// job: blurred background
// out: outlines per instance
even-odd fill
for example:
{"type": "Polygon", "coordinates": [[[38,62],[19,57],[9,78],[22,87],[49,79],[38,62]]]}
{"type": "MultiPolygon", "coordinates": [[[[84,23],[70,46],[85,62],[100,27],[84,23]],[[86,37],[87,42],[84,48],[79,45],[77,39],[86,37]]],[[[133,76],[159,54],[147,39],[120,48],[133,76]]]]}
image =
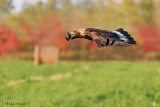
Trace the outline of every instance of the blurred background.
{"type": "Polygon", "coordinates": [[[160,19],[160,0],[0,0],[0,70],[1,76],[0,85],[0,103],[3,105],[17,104],[18,106],[24,104],[29,104],[29,106],[72,106],[100,106],[104,107],[107,105],[110,107],[114,106],[125,107],[129,107],[129,105],[150,107],[153,106],[160,106],[160,73],[160,19]],[[68,32],[77,29],[89,27],[110,30],[110,31],[122,28],[129,32],[132,36],[137,41],[137,45],[133,45],[129,47],[114,47],[98,48],[95,42],[82,39],[78,39],[68,42],[64,39],[68,32]],[[33,61],[37,64],[41,63],[53,63],[50,65],[43,65],[34,66],[33,61]]]}
{"type": "Polygon", "coordinates": [[[58,47],[60,51],[60,59],[67,60],[160,60],[160,53],[159,55],[160,48],[160,33],[159,29],[160,21],[160,0],[20,0],[22,1],[14,0],[2,0],[0,7],[0,14],[1,12],[0,21],[0,54],[1,58],[6,59],[31,60],[34,58],[32,53],[35,45],[42,45],[40,46],[52,45],[58,47]],[[97,45],[93,42],[86,40],[75,40],[68,43],[65,39],[65,36],[67,36],[67,32],[74,30],[75,29],[86,28],[88,27],[97,28],[110,30],[114,30],[119,28],[123,28],[128,31],[137,42],[137,46],[127,47],[109,47],[102,49],[97,50],[97,45]]]}

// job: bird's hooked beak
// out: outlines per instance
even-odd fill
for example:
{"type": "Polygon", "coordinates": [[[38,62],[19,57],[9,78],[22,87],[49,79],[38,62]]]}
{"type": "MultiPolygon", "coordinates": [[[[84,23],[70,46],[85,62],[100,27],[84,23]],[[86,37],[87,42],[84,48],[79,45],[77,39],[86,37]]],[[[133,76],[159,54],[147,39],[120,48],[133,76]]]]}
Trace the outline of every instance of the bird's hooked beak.
{"type": "Polygon", "coordinates": [[[67,39],[65,40],[70,41],[71,38],[77,34],[73,32],[68,32],[68,37],[65,38],[67,39]]]}

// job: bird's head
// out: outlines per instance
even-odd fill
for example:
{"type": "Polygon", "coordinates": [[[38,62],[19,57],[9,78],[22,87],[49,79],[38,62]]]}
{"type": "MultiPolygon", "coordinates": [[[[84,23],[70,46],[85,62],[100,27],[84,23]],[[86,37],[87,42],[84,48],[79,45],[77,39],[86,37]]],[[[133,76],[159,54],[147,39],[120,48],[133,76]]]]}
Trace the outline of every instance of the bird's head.
{"type": "Polygon", "coordinates": [[[86,30],[83,29],[79,29],[81,30],[75,30],[71,32],[68,32],[68,37],[66,37],[66,40],[69,41],[71,39],[78,38],[82,38],[80,37],[84,36],[84,31],[86,30]]]}
{"type": "Polygon", "coordinates": [[[76,31],[71,31],[73,32],[68,32],[68,37],[66,37],[67,42],[68,41],[74,37],[76,36],[76,31]]]}

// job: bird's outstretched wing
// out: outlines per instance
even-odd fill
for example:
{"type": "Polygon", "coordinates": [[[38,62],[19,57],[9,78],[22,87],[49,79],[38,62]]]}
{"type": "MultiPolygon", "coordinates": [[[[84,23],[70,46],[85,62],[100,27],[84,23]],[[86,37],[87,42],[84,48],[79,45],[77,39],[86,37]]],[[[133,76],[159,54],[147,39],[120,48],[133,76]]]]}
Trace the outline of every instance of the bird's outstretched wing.
{"type": "Polygon", "coordinates": [[[123,29],[121,28],[114,31],[101,30],[99,29],[89,28],[85,30],[89,33],[86,34],[90,35],[97,44],[99,48],[102,47],[115,45],[120,46],[126,46],[128,44],[136,44],[136,43],[132,37],[127,33],[129,32],[123,31],[123,29]]]}

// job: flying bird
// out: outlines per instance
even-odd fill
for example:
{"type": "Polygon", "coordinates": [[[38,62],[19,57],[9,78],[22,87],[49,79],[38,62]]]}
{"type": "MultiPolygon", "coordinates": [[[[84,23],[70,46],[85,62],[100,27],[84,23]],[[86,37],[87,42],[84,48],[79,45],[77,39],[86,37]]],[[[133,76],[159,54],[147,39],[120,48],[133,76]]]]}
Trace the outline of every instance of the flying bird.
{"type": "Polygon", "coordinates": [[[105,30],[93,28],[84,28],[86,29],[81,29],[75,30],[71,32],[68,32],[68,37],[66,37],[66,40],[69,41],[73,39],[80,38],[89,39],[87,40],[95,41],[97,44],[99,48],[109,46],[125,46],[129,44],[136,44],[136,42],[127,31],[124,31],[123,28],[120,28],[116,30],[112,31],[105,30]]]}

